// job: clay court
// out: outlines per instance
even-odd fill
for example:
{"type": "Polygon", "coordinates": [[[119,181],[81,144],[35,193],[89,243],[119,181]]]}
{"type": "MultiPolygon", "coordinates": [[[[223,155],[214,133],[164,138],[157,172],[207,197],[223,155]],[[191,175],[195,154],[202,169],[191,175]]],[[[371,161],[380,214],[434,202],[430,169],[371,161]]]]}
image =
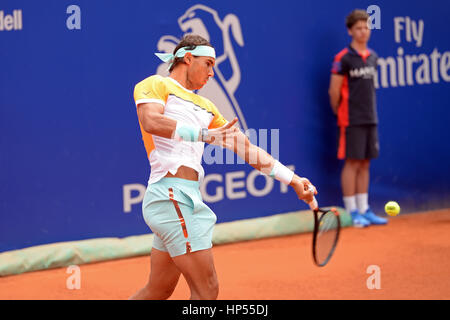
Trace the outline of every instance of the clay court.
{"type": "MultiPolygon", "coordinates": [[[[372,226],[363,230],[350,227],[342,229],[339,245],[330,263],[325,268],[318,268],[312,263],[310,233],[223,245],[214,247],[214,256],[220,284],[219,300],[262,299],[285,300],[310,299],[450,299],[450,209],[435,211],[401,215],[390,219],[388,226],[372,226]],[[367,268],[373,265],[380,267],[380,289],[368,289],[367,280],[373,273],[367,273],[367,268]]],[[[0,278],[0,299],[85,299],[89,300],[106,299],[126,299],[146,282],[149,272],[149,255],[97,263],[81,265],[81,289],[67,290],[66,282],[69,275],[64,268],[32,272],[0,278]]],[[[182,277],[171,299],[189,299],[189,288],[182,277]]]]}

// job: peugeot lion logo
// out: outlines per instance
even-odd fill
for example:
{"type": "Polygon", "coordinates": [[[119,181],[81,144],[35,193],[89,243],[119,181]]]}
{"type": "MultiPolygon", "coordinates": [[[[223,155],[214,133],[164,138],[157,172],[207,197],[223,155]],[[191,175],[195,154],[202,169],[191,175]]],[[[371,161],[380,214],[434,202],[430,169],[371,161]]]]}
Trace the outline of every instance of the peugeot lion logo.
{"type": "MultiPolygon", "coordinates": [[[[244,131],[248,130],[247,124],[234,94],[240,84],[241,76],[239,64],[235,55],[231,38],[240,46],[244,46],[244,42],[240,24],[238,17],[233,14],[228,14],[222,21],[216,11],[206,6],[198,4],[191,7],[178,19],[178,24],[181,30],[187,34],[193,33],[201,36],[213,44],[216,50],[216,63],[214,69],[215,77],[210,79],[206,85],[197,93],[213,101],[224,117],[229,120],[237,116],[239,125],[244,131]],[[221,66],[227,68],[227,75],[229,73],[228,69],[231,69],[231,75],[227,80],[221,70],[221,66]]],[[[179,41],[176,37],[169,35],[164,35],[159,40],[157,44],[157,49],[159,52],[172,53],[179,41]]],[[[164,76],[168,76],[167,65],[164,63],[157,67],[157,74],[164,76]]]]}

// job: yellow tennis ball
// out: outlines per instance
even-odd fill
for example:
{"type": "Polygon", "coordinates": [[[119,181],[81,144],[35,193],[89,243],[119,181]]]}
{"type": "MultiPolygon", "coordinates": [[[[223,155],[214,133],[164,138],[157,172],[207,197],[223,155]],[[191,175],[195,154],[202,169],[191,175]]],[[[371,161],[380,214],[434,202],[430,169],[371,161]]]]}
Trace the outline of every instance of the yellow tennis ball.
{"type": "Polygon", "coordinates": [[[389,201],[385,206],[385,210],[386,214],[390,215],[391,216],[395,216],[399,214],[400,212],[400,207],[398,203],[394,201],[389,201]]]}

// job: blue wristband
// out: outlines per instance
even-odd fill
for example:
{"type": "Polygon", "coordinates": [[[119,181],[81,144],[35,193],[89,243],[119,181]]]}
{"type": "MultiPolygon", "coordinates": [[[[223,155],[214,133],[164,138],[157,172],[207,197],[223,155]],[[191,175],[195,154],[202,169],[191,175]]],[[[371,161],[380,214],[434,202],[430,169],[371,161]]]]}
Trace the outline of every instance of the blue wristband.
{"type": "Polygon", "coordinates": [[[187,125],[181,124],[177,122],[177,125],[174,137],[174,139],[181,141],[184,141],[195,142],[199,141],[199,137],[200,129],[198,128],[192,127],[187,125]]]}

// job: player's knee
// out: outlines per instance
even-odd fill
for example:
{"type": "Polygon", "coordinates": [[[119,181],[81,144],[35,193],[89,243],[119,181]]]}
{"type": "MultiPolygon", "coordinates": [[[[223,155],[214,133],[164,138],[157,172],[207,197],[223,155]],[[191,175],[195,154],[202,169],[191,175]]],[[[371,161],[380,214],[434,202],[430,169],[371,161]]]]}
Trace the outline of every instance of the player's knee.
{"type": "Polygon", "coordinates": [[[154,299],[159,300],[167,300],[172,294],[174,292],[175,286],[169,285],[168,286],[156,288],[153,289],[155,290],[152,290],[154,298],[154,299]]]}
{"type": "Polygon", "coordinates": [[[208,286],[203,295],[202,299],[211,300],[216,300],[218,296],[219,290],[219,286],[217,281],[216,281],[208,284],[208,286]]]}
{"type": "Polygon", "coordinates": [[[213,300],[217,299],[219,291],[219,284],[216,277],[214,277],[214,281],[210,284],[210,300],[213,300]]]}
{"type": "Polygon", "coordinates": [[[200,299],[209,300],[213,300],[217,299],[219,291],[219,284],[216,275],[208,277],[208,278],[205,285],[202,289],[204,289],[197,293],[200,299]]]}
{"type": "Polygon", "coordinates": [[[169,284],[162,286],[160,285],[156,286],[148,284],[147,285],[144,289],[143,289],[146,295],[146,299],[151,300],[167,300],[171,296],[175,289],[175,285],[171,284],[169,284]]]}
{"type": "Polygon", "coordinates": [[[167,300],[172,294],[174,290],[175,289],[166,289],[164,290],[163,290],[159,292],[159,296],[157,300],[167,300]]]}

